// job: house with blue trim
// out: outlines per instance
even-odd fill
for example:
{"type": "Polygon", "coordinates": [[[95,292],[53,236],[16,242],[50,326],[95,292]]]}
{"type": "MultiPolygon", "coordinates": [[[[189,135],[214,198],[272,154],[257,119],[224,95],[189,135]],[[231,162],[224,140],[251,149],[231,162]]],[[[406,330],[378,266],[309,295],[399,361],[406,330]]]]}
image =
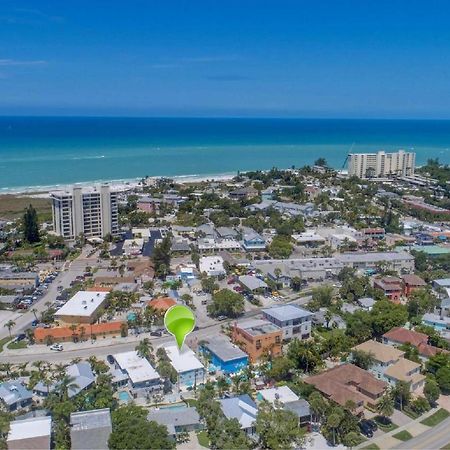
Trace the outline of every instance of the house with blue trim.
{"type": "Polygon", "coordinates": [[[190,388],[204,384],[206,372],[204,366],[197,358],[192,350],[185,345],[184,345],[180,351],[177,345],[163,347],[164,348],[172,366],[177,373],[177,389],[190,388]]]}
{"type": "Polygon", "coordinates": [[[248,355],[235,345],[226,339],[219,337],[215,337],[210,339],[202,345],[201,350],[203,352],[211,358],[211,365],[215,368],[227,374],[237,373],[248,365],[248,355]]]}
{"type": "Polygon", "coordinates": [[[251,229],[246,228],[242,235],[242,247],[247,251],[265,251],[267,243],[264,238],[255,231],[251,229]]]}
{"type": "Polygon", "coordinates": [[[12,380],[0,384],[0,404],[4,404],[3,405],[7,411],[12,412],[30,406],[32,403],[32,392],[28,390],[22,382],[18,380],[12,380]]]}

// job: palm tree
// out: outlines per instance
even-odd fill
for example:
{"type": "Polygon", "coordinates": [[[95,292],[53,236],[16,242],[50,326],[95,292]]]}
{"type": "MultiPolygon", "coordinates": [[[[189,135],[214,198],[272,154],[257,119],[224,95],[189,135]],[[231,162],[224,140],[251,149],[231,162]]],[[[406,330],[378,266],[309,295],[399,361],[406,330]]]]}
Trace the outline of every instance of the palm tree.
{"type": "Polygon", "coordinates": [[[332,429],[333,435],[333,445],[334,447],[336,443],[335,440],[335,434],[336,430],[339,426],[342,420],[342,418],[339,414],[335,413],[331,413],[327,420],[327,426],[332,429]]]}
{"type": "Polygon", "coordinates": [[[11,329],[17,324],[12,320],[10,320],[3,326],[6,327],[8,330],[10,338],[12,338],[11,329]]]}
{"type": "Polygon", "coordinates": [[[141,340],[135,348],[136,351],[140,357],[148,359],[152,359],[153,346],[148,338],[143,338],[145,339],[141,340]]]}
{"type": "Polygon", "coordinates": [[[31,311],[34,315],[36,321],[38,321],[38,318],[36,312],[37,314],[37,310],[34,308],[32,308],[31,311]]]}
{"type": "Polygon", "coordinates": [[[8,378],[9,377],[10,377],[13,366],[11,363],[3,363],[1,367],[1,371],[6,372],[8,378]]]}
{"type": "Polygon", "coordinates": [[[69,327],[69,328],[72,332],[72,339],[75,343],[76,338],[76,334],[77,326],[76,324],[71,324],[69,327]]]}
{"type": "Polygon", "coordinates": [[[65,374],[59,382],[57,390],[61,400],[67,400],[69,397],[69,391],[72,391],[80,387],[75,383],[75,378],[65,374]]]}
{"type": "Polygon", "coordinates": [[[390,417],[394,412],[394,400],[391,392],[386,392],[381,398],[378,403],[376,408],[378,413],[382,416],[385,417],[390,417]]]}

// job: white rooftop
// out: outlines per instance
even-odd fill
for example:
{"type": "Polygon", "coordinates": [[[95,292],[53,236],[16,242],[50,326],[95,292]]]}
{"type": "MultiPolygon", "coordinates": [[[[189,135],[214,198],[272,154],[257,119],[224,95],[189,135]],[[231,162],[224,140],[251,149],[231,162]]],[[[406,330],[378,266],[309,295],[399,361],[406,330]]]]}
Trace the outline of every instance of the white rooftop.
{"type": "Polygon", "coordinates": [[[27,439],[45,436],[50,436],[51,432],[51,416],[45,416],[41,417],[19,420],[11,421],[10,425],[10,429],[8,437],[8,441],[11,441],[27,439]]]}
{"type": "Polygon", "coordinates": [[[133,384],[140,383],[147,381],[158,379],[161,377],[151,365],[147,359],[140,357],[136,351],[130,351],[113,355],[115,360],[122,370],[126,371],[133,384]]]}
{"type": "Polygon", "coordinates": [[[168,356],[174,369],[179,373],[187,372],[198,369],[204,369],[203,365],[197,358],[192,350],[185,346],[183,346],[180,352],[177,346],[166,346],[165,349],[168,356]]]}
{"type": "Polygon", "coordinates": [[[200,272],[205,272],[208,274],[225,273],[224,264],[224,259],[220,256],[206,256],[200,258],[199,264],[199,268],[200,272]]]}
{"type": "Polygon", "coordinates": [[[287,386],[280,386],[278,387],[260,390],[258,393],[262,398],[270,403],[274,403],[276,400],[282,403],[286,403],[293,402],[299,400],[299,397],[287,386]]]}
{"type": "Polygon", "coordinates": [[[106,292],[90,291],[79,291],[63,306],[56,311],[56,316],[83,316],[90,317],[103,303],[107,294],[106,292]]]}

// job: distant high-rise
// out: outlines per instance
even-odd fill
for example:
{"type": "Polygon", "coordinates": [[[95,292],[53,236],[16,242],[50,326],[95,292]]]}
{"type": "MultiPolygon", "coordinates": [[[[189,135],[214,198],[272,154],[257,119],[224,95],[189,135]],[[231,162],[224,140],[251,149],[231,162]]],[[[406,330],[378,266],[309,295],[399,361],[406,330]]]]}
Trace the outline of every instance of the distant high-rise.
{"type": "Polygon", "coordinates": [[[118,208],[117,193],[110,190],[109,185],[102,185],[98,187],[83,187],[77,186],[73,187],[71,191],[56,191],[51,193],[54,231],[59,235],[67,239],[75,239],[79,234],[83,233],[87,238],[92,237],[102,237],[109,233],[115,235],[119,232],[118,223],[118,208]]]}
{"type": "Polygon", "coordinates": [[[405,176],[414,174],[415,166],[415,153],[399,150],[398,152],[388,153],[381,151],[377,153],[352,153],[348,155],[348,172],[349,176],[356,176],[361,179],[370,178],[383,178],[393,176],[405,176]]]}

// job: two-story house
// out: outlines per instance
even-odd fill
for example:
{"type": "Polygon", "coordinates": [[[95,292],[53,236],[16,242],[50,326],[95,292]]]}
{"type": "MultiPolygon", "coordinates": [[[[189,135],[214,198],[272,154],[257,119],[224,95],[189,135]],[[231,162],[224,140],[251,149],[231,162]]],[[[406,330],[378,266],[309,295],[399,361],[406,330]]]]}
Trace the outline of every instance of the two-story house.
{"type": "Polygon", "coordinates": [[[241,246],[247,251],[264,251],[267,245],[265,239],[255,231],[250,229],[246,229],[242,235],[242,241],[241,246]]]}
{"type": "Polygon", "coordinates": [[[385,381],[394,386],[399,381],[404,381],[410,384],[411,391],[415,391],[424,386],[425,376],[420,373],[421,368],[421,364],[407,360],[403,357],[405,352],[393,346],[387,345],[371,340],[370,340],[354,347],[353,350],[357,350],[371,355],[373,359],[373,364],[368,369],[377,378],[385,381]]]}

